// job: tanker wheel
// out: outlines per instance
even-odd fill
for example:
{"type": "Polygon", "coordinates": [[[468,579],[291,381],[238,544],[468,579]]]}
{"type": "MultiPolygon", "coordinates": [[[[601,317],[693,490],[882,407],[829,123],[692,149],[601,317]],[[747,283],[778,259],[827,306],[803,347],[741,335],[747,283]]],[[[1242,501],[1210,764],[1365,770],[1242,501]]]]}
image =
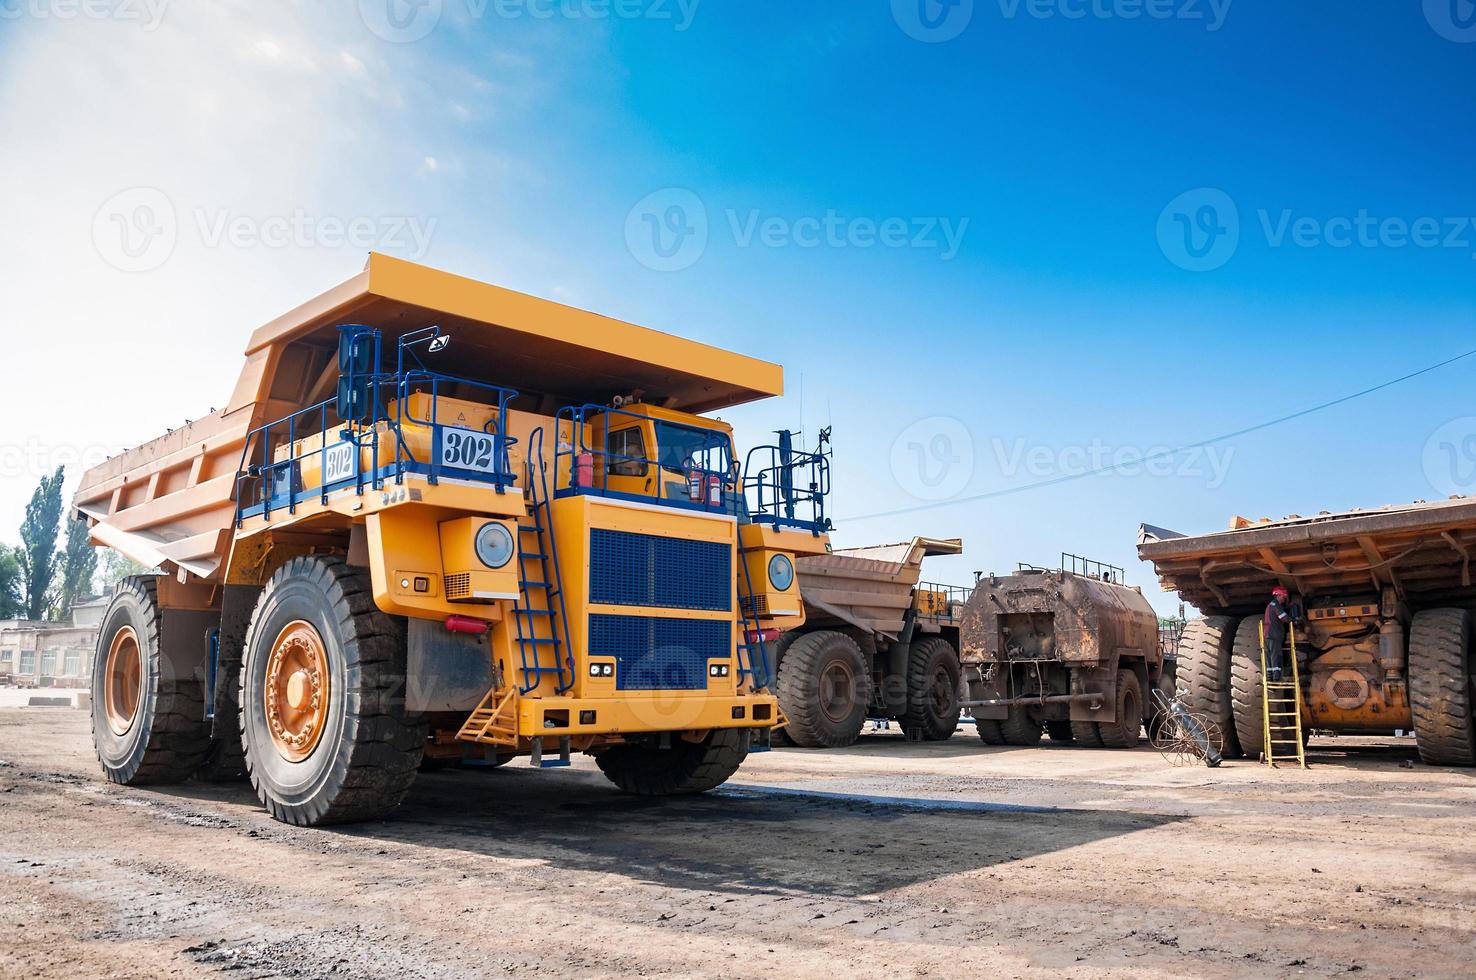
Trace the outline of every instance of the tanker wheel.
{"type": "Polygon", "coordinates": [[[1084,747],[1100,748],[1104,745],[1101,733],[1097,724],[1091,721],[1071,721],[1069,724],[1076,741],[1084,747]]]}
{"type": "Polygon", "coordinates": [[[975,719],[978,735],[986,745],[999,746],[1006,744],[999,720],[983,719],[975,719]]]}
{"type": "Polygon", "coordinates": [[[1097,726],[1104,748],[1135,748],[1139,744],[1143,721],[1143,704],[1141,684],[1135,672],[1127,669],[1120,669],[1117,674],[1117,694],[1115,704],[1114,720],[1109,723],[1098,722],[1097,726]]]}
{"type": "MultiPolygon", "coordinates": [[[[773,644],[773,648],[770,652],[771,659],[771,668],[775,679],[772,686],[777,687],[777,679],[785,656],[789,648],[804,634],[792,631],[783,633],[773,644]]],[[[790,747],[796,743],[788,736],[787,727],[772,729],[770,733],[770,745],[775,748],[790,747]]]]}
{"type": "Polygon", "coordinates": [[[1182,634],[1178,654],[1177,681],[1179,698],[1188,710],[1219,726],[1223,734],[1222,755],[1226,758],[1239,758],[1243,755],[1233,721],[1230,693],[1231,685],[1231,667],[1236,620],[1226,616],[1212,616],[1193,621],[1186,626],[1182,634]]]}
{"type": "Polygon", "coordinates": [[[1471,695],[1471,615],[1464,609],[1433,609],[1417,613],[1412,620],[1409,643],[1409,689],[1417,747],[1422,760],[1428,764],[1447,766],[1469,766],[1476,762],[1476,735],[1473,731],[1471,695]]]}
{"type": "Polygon", "coordinates": [[[627,744],[615,746],[596,754],[596,762],[603,774],[623,792],[637,796],[654,797],[702,793],[721,785],[735,773],[748,754],[751,738],[751,729],[721,729],[710,732],[701,742],[691,742],[673,735],[668,749],[646,744],[627,744]]]}
{"type": "Polygon", "coordinates": [[[1067,720],[1046,720],[1045,725],[1045,731],[1052,742],[1070,743],[1075,741],[1075,733],[1071,722],[1067,720]]]}
{"type": "Polygon", "coordinates": [[[1252,616],[1241,620],[1234,636],[1232,666],[1231,705],[1235,733],[1242,753],[1256,759],[1264,752],[1263,677],[1261,666],[1260,633],[1261,617],[1252,616]]]}
{"type": "Polygon", "coordinates": [[[859,646],[847,635],[832,630],[803,635],[789,647],[779,674],[776,693],[788,722],[788,738],[796,745],[809,748],[831,748],[849,745],[856,741],[866,719],[871,693],[871,679],[869,670],[859,646]]]}
{"type": "Polygon", "coordinates": [[[303,827],[380,818],[394,809],[409,790],[420,763],[427,734],[425,716],[407,711],[405,704],[406,646],[404,623],[375,607],[368,575],[336,557],[310,556],[291,560],[274,574],[260,596],[247,633],[239,694],[239,717],[247,770],[261,800],[274,818],[303,827]]]}
{"type": "Polygon", "coordinates": [[[1041,721],[1033,717],[1029,709],[1022,705],[1013,705],[1009,707],[1006,719],[1000,723],[1003,737],[1007,745],[1024,747],[1038,745],[1042,738],[1044,729],[1041,721]]]}
{"type": "Polygon", "coordinates": [[[900,720],[902,728],[909,733],[918,732],[924,741],[940,741],[950,739],[956,732],[961,711],[958,694],[962,671],[958,655],[952,644],[940,637],[930,637],[911,644],[907,664],[907,710],[900,720]]]}
{"type": "Polygon", "coordinates": [[[106,777],[112,782],[129,785],[180,783],[188,779],[210,750],[209,726],[204,720],[203,685],[193,674],[182,678],[161,655],[163,616],[157,601],[155,577],[141,576],[124,579],[118,586],[104,616],[92,672],[92,729],[96,754],[106,777]]]}

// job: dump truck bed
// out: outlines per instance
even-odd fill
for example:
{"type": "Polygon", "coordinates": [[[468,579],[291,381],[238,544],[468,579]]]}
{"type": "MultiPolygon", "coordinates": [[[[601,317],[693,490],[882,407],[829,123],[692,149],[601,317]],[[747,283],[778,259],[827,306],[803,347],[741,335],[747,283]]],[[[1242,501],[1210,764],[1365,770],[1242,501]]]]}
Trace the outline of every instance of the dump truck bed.
{"type": "Polygon", "coordinates": [[[73,505],[92,522],[92,538],[142,562],[211,579],[218,578],[234,522],[236,480],[248,437],[259,427],[332,397],[337,383],[337,327],[346,323],[378,327],[390,352],[399,336],[436,324],[452,337],[451,357],[461,375],[519,390],[517,408],[549,415],[561,405],[635,394],[652,403],[697,414],[783,393],[782,369],[777,365],[607,317],[374,253],[362,273],[255,331],[246,346],[244,367],[223,409],[111,459],[84,474],[73,505]]]}
{"type": "Polygon", "coordinates": [[[961,539],[914,538],[912,542],[834,551],[827,554],[797,559],[796,564],[808,624],[852,625],[894,640],[902,628],[904,615],[913,603],[913,591],[919,582],[923,558],[931,555],[958,554],[962,551],[961,539]]]}
{"type": "Polygon", "coordinates": [[[1146,525],[1140,529],[1138,555],[1153,563],[1164,591],[1174,591],[1206,613],[1247,615],[1263,609],[1271,589],[1278,583],[1304,596],[1325,597],[1377,594],[1386,586],[1393,587],[1405,601],[1418,605],[1476,603],[1476,589],[1472,583],[1471,557],[1476,551],[1476,498],[1458,497],[1445,500],[1262,522],[1210,534],[1187,536],[1146,525]]]}

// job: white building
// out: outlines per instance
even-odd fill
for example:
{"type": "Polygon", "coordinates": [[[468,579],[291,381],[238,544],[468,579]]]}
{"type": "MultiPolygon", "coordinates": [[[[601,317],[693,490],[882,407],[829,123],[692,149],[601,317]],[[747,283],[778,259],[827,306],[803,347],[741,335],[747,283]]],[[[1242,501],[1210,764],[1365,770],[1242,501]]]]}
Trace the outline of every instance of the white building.
{"type": "Polygon", "coordinates": [[[0,682],[32,687],[89,687],[96,643],[102,617],[110,601],[107,597],[79,601],[74,607],[71,622],[58,623],[23,620],[0,620],[0,682]]]}

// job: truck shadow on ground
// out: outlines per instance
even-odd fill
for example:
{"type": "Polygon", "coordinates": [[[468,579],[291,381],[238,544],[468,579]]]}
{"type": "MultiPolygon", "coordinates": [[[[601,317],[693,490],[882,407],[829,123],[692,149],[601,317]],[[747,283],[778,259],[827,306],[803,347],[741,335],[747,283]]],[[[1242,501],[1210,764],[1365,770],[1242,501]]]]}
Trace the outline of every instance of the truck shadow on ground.
{"type": "Polygon", "coordinates": [[[836,896],[865,895],[1161,827],[1183,818],[1108,810],[1058,810],[960,801],[858,796],[736,785],[703,796],[649,800],[620,796],[597,774],[581,772],[544,773],[511,768],[490,772],[453,771],[423,774],[391,821],[341,830],[345,834],[514,859],[544,861],[556,868],[606,872],[666,886],[742,893],[783,891],[836,896]]]}

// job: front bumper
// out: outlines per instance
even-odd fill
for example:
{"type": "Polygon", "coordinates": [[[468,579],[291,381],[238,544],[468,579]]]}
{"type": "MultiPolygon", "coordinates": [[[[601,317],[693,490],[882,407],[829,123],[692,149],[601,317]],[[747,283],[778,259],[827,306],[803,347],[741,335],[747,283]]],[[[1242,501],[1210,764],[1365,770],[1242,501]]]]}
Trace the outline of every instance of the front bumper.
{"type": "Polygon", "coordinates": [[[737,728],[772,728],[779,720],[777,700],[772,694],[737,696],[648,695],[611,699],[571,698],[562,697],[522,699],[518,706],[518,735],[524,737],[669,732],[737,728]]]}

